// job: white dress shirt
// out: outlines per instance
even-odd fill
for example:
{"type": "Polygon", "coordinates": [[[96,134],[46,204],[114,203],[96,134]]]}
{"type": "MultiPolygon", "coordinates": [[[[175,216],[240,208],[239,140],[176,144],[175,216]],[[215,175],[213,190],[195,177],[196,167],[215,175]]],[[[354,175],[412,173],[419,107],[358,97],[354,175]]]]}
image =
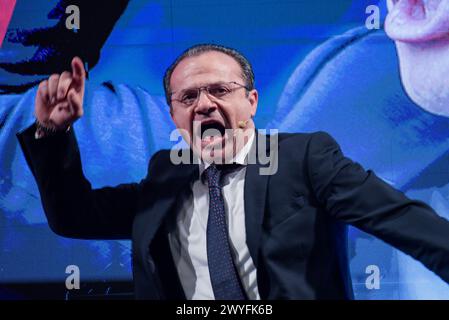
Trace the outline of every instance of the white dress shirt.
{"type": "MultiPolygon", "coordinates": [[[[181,283],[187,299],[215,299],[210,279],[207,257],[207,245],[206,236],[209,206],[209,189],[206,181],[202,182],[201,175],[209,165],[205,163],[199,163],[199,169],[200,177],[192,183],[192,196],[184,202],[177,217],[175,230],[169,234],[169,241],[171,250],[181,283]]],[[[240,152],[236,155],[234,162],[243,166],[223,176],[223,195],[232,255],[244,289],[249,299],[254,300],[260,300],[257,284],[257,272],[249,252],[246,242],[245,214],[244,209],[244,186],[246,169],[245,164],[246,157],[254,141],[254,133],[240,152]]]]}

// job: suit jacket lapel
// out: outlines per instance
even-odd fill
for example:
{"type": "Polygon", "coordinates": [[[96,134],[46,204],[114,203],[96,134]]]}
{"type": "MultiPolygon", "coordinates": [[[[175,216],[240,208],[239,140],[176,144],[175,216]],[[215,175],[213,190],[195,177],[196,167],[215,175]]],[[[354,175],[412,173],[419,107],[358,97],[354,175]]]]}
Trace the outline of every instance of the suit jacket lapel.
{"type": "Polygon", "coordinates": [[[182,198],[185,192],[190,190],[190,183],[198,174],[198,165],[177,165],[173,173],[173,177],[176,177],[175,181],[170,181],[170,194],[168,195],[166,191],[161,194],[160,190],[156,190],[156,195],[146,195],[149,197],[157,196],[158,198],[153,207],[147,209],[138,224],[141,224],[140,228],[143,232],[139,241],[140,249],[139,247],[141,257],[147,257],[149,252],[149,246],[155,235],[166,218],[170,218],[176,215],[176,208],[177,200],[182,198]]]}
{"type": "Polygon", "coordinates": [[[268,140],[266,136],[256,133],[256,138],[248,156],[249,160],[246,171],[244,189],[246,240],[252,259],[257,269],[258,262],[258,255],[263,221],[265,210],[266,194],[269,175],[261,175],[260,169],[264,167],[260,162],[260,158],[257,156],[259,148],[268,155],[270,151],[269,143],[265,144],[264,142],[268,140]],[[253,159],[255,159],[255,164],[253,159]]]}

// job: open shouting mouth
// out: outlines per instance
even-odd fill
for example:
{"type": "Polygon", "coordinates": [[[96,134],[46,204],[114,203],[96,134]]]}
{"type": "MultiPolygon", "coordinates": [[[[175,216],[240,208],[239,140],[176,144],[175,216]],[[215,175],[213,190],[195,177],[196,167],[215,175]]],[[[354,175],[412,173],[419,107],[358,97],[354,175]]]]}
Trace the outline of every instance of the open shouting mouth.
{"type": "Polygon", "coordinates": [[[387,0],[389,13],[385,22],[385,30],[389,37],[394,40],[406,42],[423,42],[443,38],[449,36],[449,0],[387,0]]]}
{"type": "Polygon", "coordinates": [[[223,120],[215,119],[209,119],[204,121],[194,124],[195,132],[195,136],[200,139],[201,143],[201,148],[212,148],[210,147],[219,148],[224,147],[224,144],[227,138],[228,138],[227,127],[223,120]]]}

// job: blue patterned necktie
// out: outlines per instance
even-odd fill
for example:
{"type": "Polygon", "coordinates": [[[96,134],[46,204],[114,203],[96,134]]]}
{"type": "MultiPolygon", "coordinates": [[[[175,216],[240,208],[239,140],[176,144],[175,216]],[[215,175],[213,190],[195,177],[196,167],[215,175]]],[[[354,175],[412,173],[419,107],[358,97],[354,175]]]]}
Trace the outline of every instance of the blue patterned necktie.
{"type": "Polygon", "coordinates": [[[215,165],[211,165],[205,170],[204,174],[207,179],[209,188],[209,211],[207,227],[207,253],[209,272],[214,295],[216,300],[245,300],[246,296],[243,290],[231,253],[231,249],[229,241],[227,224],[226,222],[224,202],[220,182],[221,171],[215,165]]]}

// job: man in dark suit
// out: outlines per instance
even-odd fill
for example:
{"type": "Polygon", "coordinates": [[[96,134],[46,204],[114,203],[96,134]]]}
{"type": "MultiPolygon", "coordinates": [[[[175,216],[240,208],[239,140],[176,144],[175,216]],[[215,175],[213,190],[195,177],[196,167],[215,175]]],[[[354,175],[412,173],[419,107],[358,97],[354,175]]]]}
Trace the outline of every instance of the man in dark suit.
{"type": "Polygon", "coordinates": [[[419,260],[449,283],[449,223],[424,203],[411,200],[343,155],[337,143],[326,133],[300,134],[281,134],[266,136],[256,133],[253,120],[257,110],[258,94],[254,87],[254,76],[249,62],[235,50],[215,45],[200,45],[188,49],[168,68],[163,82],[172,118],[190,148],[187,154],[188,163],[177,163],[178,151],[161,150],[152,157],[146,178],[140,182],[93,190],[83,174],[79,152],[72,124],[82,116],[85,74],[82,62],[76,57],[72,62],[72,71],[52,76],[40,85],[36,98],[36,124],[18,135],[23,151],[38,184],[44,209],[52,230],[62,236],[87,239],[132,239],[133,255],[133,272],[137,298],[160,299],[344,299],[353,297],[346,256],[345,223],[349,223],[384,240],[419,260]],[[259,154],[269,154],[276,164],[265,172],[259,154]]]}

